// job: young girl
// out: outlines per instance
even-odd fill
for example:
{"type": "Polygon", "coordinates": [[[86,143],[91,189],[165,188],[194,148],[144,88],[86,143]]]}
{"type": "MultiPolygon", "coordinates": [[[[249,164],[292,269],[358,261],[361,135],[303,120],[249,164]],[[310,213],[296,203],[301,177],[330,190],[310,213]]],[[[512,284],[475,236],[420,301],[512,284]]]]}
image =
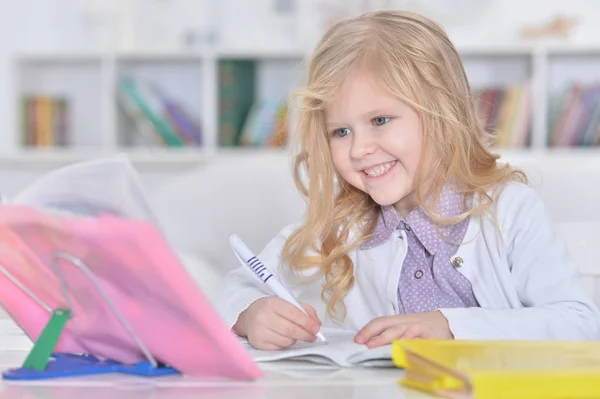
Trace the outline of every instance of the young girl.
{"type": "Polygon", "coordinates": [[[269,350],[287,348],[299,340],[312,342],[322,326],[355,331],[355,341],[371,348],[402,338],[455,339],[554,339],[573,340],[600,339],[600,317],[597,309],[586,295],[576,268],[537,195],[521,171],[495,161],[499,158],[488,150],[485,132],[477,118],[473,96],[458,53],[441,27],[420,15],[397,11],[377,11],[337,24],[324,35],[310,63],[307,87],[299,95],[302,104],[298,129],[300,152],[296,162],[295,177],[299,189],[307,198],[306,220],[283,229],[258,256],[276,275],[303,304],[309,316],[267,291],[267,287],[241,267],[227,275],[222,313],[234,333],[246,338],[255,348],[269,350]],[[302,174],[309,180],[305,187],[302,174]]]}

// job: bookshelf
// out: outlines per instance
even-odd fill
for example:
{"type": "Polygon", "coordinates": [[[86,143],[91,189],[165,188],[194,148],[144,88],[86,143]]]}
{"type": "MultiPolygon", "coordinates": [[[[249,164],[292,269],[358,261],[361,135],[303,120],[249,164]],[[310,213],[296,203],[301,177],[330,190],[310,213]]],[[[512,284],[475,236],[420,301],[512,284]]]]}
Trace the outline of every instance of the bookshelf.
{"type": "MultiPolygon", "coordinates": [[[[34,161],[46,162],[83,159],[91,154],[126,152],[135,160],[151,163],[199,163],[223,155],[232,156],[260,151],[277,151],[281,141],[267,145],[269,132],[273,133],[278,119],[285,115],[279,107],[293,89],[303,83],[307,52],[293,49],[245,50],[205,48],[192,51],[157,51],[101,53],[64,53],[20,54],[15,57],[15,109],[19,112],[14,128],[14,151],[6,155],[34,161]],[[195,125],[200,135],[198,140],[189,139],[171,123],[171,129],[180,136],[180,144],[164,144],[165,140],[147,119],[135,114],[134,104],[123,99],[122,80],[127,77],[147,84],[144,93],[156,90],[179,106],[195,125]],[[63,125],[54,118],[52,126],[56,130],[64,129],[62,142],[52,133],[41,145],[32,138],[27,141],[24,126],[28,119],[21,114],[27,106],[23,98],[63,99],[67,104],[63,125]],[[240,129],[253,131],[254,139],[246,139],[244,147],[223,139],[224,124],[229,124],[229,134],[238,134],[240,129]],[[250,127],[250,116],[260,103],[254,126],[250,127]],[[232,82],[225,79],[225,67],[234,76],[232,82]]],[[[557,150],[594,149],[600,142],[600,103],[591,88],[600,83],[600,46],[553,46],[531,45],[507,46],[459,47],[472,88],[487,107],[489,125],[498,128],[503,115],[510,122],[504,122],[503,129],[510,137],[499,141],[501,150],[537,153],[557,150]],[[551,138],[562,117],[561,140],[551,138]],[[502,100],[511,97],[514,105],[502,111],[502,100]],[[585,119],[590,140],[576,139],[577,135],[583,138],[585,119]],[[584,106],[584,93],[595,101],[584,106]],[[489,93],[493,88],[502,93],[498,98],[489,93]],[[591,118],[597,108],[598,119],[591,118]],[[572,88],[584,87],[574,94],[572,88]],[[518,90],[508,94],[511,87],[518,90]],[[492,108],[497,116],[490,114],[492,108]]],[[[166,122],[174,123],[172,118],[165,117],[166,122]]],[[[39,138],[39,131],[32,136],[39,138]]]]}

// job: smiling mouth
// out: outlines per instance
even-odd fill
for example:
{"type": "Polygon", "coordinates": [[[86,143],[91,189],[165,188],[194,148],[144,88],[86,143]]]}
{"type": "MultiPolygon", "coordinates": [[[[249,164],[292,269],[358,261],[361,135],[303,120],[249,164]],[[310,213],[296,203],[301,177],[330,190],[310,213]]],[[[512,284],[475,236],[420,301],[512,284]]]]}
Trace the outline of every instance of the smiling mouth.
{"type": "Polygon", "coordinates": [[[396,160],[390,162],[384,163],[368,169],[363,170],[363,173],[370,177],[378,177],[383,175],[389,171],[397,162],[396,160]]]}

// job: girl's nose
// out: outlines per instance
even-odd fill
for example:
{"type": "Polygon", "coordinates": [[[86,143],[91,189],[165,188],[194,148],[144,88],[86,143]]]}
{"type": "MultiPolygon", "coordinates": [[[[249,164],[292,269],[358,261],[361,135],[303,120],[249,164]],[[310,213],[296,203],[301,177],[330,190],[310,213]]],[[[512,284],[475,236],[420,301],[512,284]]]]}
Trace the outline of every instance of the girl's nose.
{"type": "Polygon", "coordinates": [[[355,159],[360,159],[368,155],[373,153],[377,148],[376,143],[372,140],[372,136],[367,132],[354,131],[352,137],[352,144],[350,154],[351,157],[355,159]]]}

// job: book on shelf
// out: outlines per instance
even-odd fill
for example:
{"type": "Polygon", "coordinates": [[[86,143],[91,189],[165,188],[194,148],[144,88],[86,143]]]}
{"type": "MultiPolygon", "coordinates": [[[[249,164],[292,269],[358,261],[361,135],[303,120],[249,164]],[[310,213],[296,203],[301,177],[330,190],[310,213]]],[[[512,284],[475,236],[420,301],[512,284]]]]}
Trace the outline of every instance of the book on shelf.
{"type": "Polygon", "coordinates": [[[477,112],[487,132],[491,133],[495,138],[495,147],[524,147],[529,145],[531,133],[532,99],[531,83],[528,81],[523,83],[511,83],[503,87],[487,87],[474,90],[477,112]]]}
{"type": "Polygon", "coordinates": [[[134,140],[139,144],[175,147],[199,147],[203,145],[203,134],[198,121],[194,119],[184,106],[170,96],[155,82],[145,79],[136,78],[132,76],[124,76],[119,83],[117,100],[121,110],[133,132],[135,136],[134,140]]]}
{"type": "Polygon", "coordinates": [[[251,60],[226,60],[219,60],[218,72],[219,78],[219,145],[226,147],[284,147],[287,141],[288,129],[287,119],[288,115],[287,98],[272,97],[260,100],[256,95],[256,62],[251,60]]]}
{"type": "Polygon", "coordinates": [[[219,119],[218,124],[219,146],[238,146],[243,127],[251,109],[254,101],[256,88],[255,76],[256,72],[256,62],[249,60],[231,60],[225,59],[218,62],[218,93],[219,97],[218,106],[219,119]]]}
{"type": "Polygon", "coordinates": [[[273,99],[253,103],[240,134],[238,145],[245,147],[281,147],[286,145],[288,133],[288,125],[287,121],[288,113],[288,108],[286,100],[273,99]]]}
{"type": "Polygon", "coordinates": [[[67,146],[69,142],[69,122],[70,104],[68,99],[62,96],[38,95],[24,95],[21,101],[22,130],[21,139],[22,144],[27,147],[40,147],[67,146]]]}
{"type": "Polygon", "coordinates": [[[548,122],[549,130],[548,144],[552,147],[583,146],[594,146],[600,144],[600,83],[587,85],[578,83],[574,83],[551,95],[549,99],[549,118],[548,122]]]}

